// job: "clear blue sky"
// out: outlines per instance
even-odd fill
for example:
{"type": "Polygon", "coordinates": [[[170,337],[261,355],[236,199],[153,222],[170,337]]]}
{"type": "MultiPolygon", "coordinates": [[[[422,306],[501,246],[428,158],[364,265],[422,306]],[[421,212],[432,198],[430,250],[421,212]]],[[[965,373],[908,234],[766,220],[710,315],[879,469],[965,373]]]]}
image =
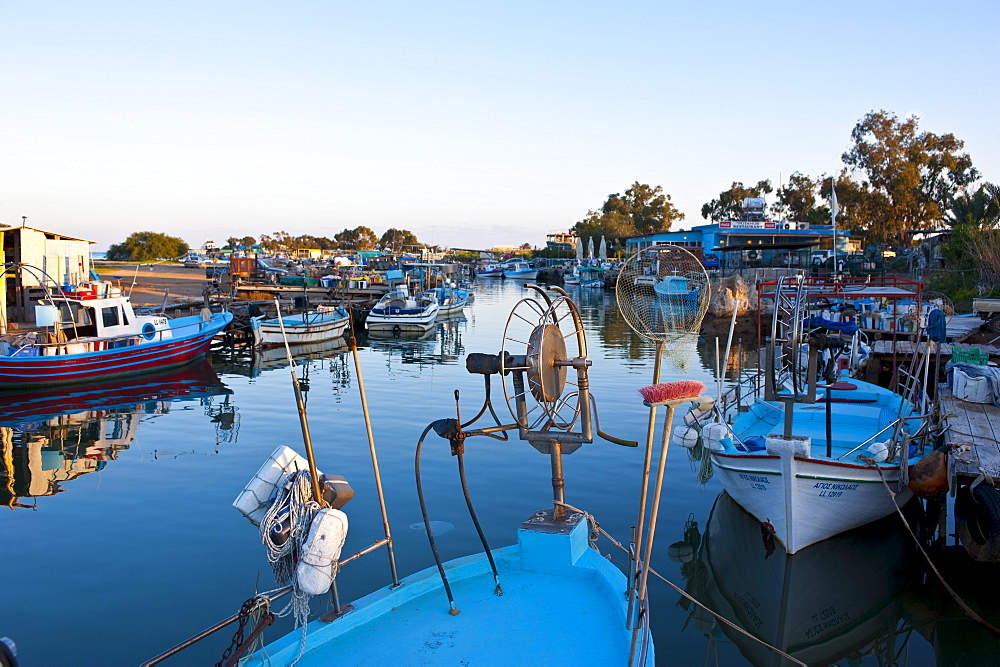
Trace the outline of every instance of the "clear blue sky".
{"type": "Polygon", "coordinates": [[[839,171],[853,125],[871,109],[921,117],[920,129],[958,136],[987,180],[1000,181],[1000,88],[997,83],[999,2],[792,2],[476,2],[29,1],[1,0],[0,223],[30,225],[94,240],[100,250],[138,230],[162,231],[199,246],[205,240],[283,231],[328,236],[364,224],[380,234],[390,227],[410,229],[424,242],[461,247],[544,243],[546,233],[565,229],[635,181],[662,186],[686,217],[683,227],[701,223],[700,206],[736,181],[780,180],[796,170],[813,176],[839,171]]]}

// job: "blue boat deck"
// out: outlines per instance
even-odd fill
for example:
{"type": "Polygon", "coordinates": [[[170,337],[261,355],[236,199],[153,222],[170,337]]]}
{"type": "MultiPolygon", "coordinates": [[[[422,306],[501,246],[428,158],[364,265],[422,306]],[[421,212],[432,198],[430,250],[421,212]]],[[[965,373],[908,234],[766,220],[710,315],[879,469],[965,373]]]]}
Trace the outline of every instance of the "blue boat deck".
{"type": "MultiPolygon", "coordinates": [[[[549,665],[626,664],[629,651],[630,632],[625,629],[626,580],[623,574],[596,551],[587,547],[587,523],[582,520],[569,535],[519,530],[519,544],[494,551],[504,595],[498,597],[489,563],[483,554],[456,559],[445,564],[459,614],[452,617],[436,567],[429,568],[404,579],[398,589],[382,588],[355,602],[355,609],[330,624],[314,621],[308,627],[308,647],[297,665],[354,665],[409,664],[480,665],[544,664],[549,665]]],[[[289,665],[298,655],[301,631],[293,631],[253,656],[248,664],[289,665]]]]}
{"type": "MultiPolygon", "coordinates": [[[[852,379],[849,384],[857,389],[849,391],[836,390],[832,392],[833,402],[830,408],[833,458],[837,458],[895,421],[899,413],[899,397],[889,391],[852,379]]],[[[768,435],[781,436],[784,430],[784,415],[781,405],[758,401],[746,412],[740,413],[733,425],[734,430],[745,441],[756,436],[760,450],[764,449],[762,440],[768,435]]],[[[826,391],[821,389],[817,391],[817,402],[812,404],[796,404],[793,429],[794,435],[810,437],[814,448],[813,457],[822,457],[826,444],[826,391]]],[[[874,441],[887,441],[892,435],[892,429],[887,429],[874,441]]],[[[904,428],[908,432],[913,432],[908,423],[904,428]]],[[[911,414],[907,409],[902,416],[911,414]]]]}

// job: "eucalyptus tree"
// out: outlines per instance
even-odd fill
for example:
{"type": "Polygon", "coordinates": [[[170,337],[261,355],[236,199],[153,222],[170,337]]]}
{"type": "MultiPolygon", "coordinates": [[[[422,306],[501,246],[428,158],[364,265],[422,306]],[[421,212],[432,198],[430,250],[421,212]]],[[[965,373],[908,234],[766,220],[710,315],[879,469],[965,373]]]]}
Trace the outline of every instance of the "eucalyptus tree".
{"type": "Polygon", "coordinates": [[[740,218],[743,212],[743,200],[750,197],[760,197],[775,191],[769,180],[761,180],[755,185],[746,186],[741,182],[733,182],[729,189],[720,193],[719,197],[703,205],[701,211],[701,216],[714,222],[725,220],[735,220],[740,218]]]}
{"type": "Polygon", "coordinates": [[[574,225],[572,229],[581,238],[589,237],[597,239],[602,236],[609,240],[614,240],[637,234],[644,234],[668,231],[673,223],[686,217],[672,204],[670,195],[663,192],[662,186],[650,186],[637,181],[622,194],[615,193],[610,194],[600,209],[588,211],[587,217],[574,225]]]}
{"type": "Polygon", "coordinates": [[[390,228],[381,236],[378,242],[378,246],[393,252],[398,252],[406,250],[407,248],[420,245],[416,235],[412,231],[390,228]]]}
{"type": "Polygon", "coordinates": [[[917,116],[911,116],[901,121],[893,113],[882,110],[869,112],[856,124],[851,136],[854,145],[841,157],[851,172],[843,172],[837,186],[838,203],[843,200],[845,221],[857,230],[866,230],[870,238],[889,240],[908,230],[935,228],[943,222],[947,205],[979,178],[969,154],[963,152],[964,142],[949,133],[940,135],[919,131],[917,116]]]}
{"type": "Polygon", "coordinates": [[[338,246],[345,249],[358,251],[363,250],[370,250],[376,247],[378,238],[372,230],[365,226],[359,226],[353,229],[346,229],[334,236],[338,246]]]}

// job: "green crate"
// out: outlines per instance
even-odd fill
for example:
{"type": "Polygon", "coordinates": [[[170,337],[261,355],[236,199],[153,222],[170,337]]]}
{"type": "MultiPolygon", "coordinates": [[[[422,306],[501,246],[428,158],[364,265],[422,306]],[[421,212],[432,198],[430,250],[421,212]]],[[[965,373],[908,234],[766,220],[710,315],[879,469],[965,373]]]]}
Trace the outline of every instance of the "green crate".
{"type": "Polygon", "coordinates": [[[966,363],[974,365],[987,366],[990,356],[978,348],[963,348],[953,347],[952,351],[951,360],[954,363],[966,363]]]}

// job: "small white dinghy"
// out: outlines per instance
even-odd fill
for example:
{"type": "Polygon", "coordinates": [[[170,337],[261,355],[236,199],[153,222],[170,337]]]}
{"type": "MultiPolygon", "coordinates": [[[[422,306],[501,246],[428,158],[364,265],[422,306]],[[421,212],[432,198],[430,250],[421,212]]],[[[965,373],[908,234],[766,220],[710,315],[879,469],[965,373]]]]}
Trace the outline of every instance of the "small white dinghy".
{"type": "Polygon", "coordinates": [[[287,315],[278,318],[250,317],[255,347],[276,347],[284,344],[285,340],[291,345],[316,343],[334,339],[343,335],[349,323],[349,313],[342,306],[330,306],[321,304],[314,310],[297,314],[287,315]]]}

